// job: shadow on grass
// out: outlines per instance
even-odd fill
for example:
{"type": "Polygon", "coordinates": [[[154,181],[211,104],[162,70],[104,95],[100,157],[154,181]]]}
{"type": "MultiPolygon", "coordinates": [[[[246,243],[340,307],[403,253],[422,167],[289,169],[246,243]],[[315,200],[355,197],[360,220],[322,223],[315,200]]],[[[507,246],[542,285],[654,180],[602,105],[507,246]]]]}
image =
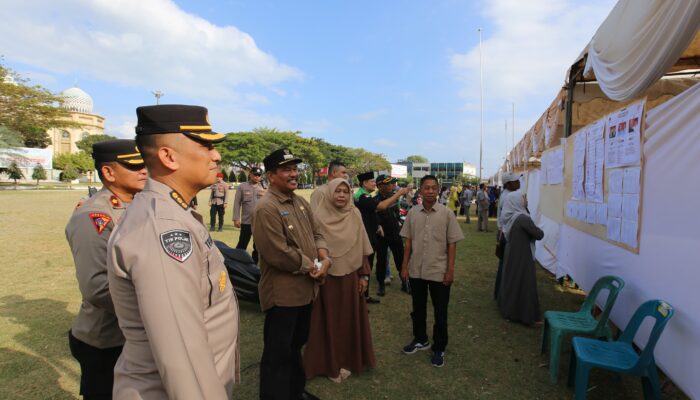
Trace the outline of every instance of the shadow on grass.
{"type": "Polygon", "coordinates": [[[15,342],[34,353],[34,355],[3,347],[0,359],[3,372],[3,381],[0,385],[0,393],[14,386],[13,396],[0,395],[0,398],[74,398],[60,387],[58,377],[62,374],[75,381],[79,381],[79,375],[67,366],[72,358],[69,351],[67,333],[76,315],[67,311],[67,302],[45,299],[28,299],[18,295],[11,295],[0,298],[0,315],[13,323],[28,328],[12,337],[15,342]],[[23,383],[32,382],[26,387],[18,388],[12,377],[22,377],[23,383]],[[34,375],[37,379],[32,379],[27,375],[34,375]]]}

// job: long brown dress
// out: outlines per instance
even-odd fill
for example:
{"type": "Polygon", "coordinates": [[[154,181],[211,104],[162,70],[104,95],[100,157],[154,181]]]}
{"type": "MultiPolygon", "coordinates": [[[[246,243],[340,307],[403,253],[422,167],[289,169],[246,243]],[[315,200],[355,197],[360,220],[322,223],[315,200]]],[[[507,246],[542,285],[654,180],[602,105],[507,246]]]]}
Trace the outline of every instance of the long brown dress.
{"type": "Polygon", "coordinates": [[[371,335],[366,301],[359,291],[361,275],[370,275],[370,264],[362,262],[372,253],[372,248],[363,225],[360,213],[349,200],[344,208],[338,208],[333,205],[333,193],[342,185],[346,185],[349,194],[349,185],[342,179],[334,179],[326,186],[324,199],[317,208],[318,224],[324,234],[333,263],[326,278],[325,284],[321,286],[312,308],[309,336],[304,353],[304,365],[306,377],[310,378],[321,375],[333,378],[339,377],[341,368],[345,369],[357,374],[376,365],[371,335]]]}
{"type": "Polygon", "coordinates": [[[341,277],[328,275],[325,284],[320,287],[319,294],[314,303],[312,311],[309,337],[304,354],[304,366],[307,379],[317,376],[338,377],[341,368],[347,369],[354,374],[358,374],[370,368],[374,368],[376,364],[372,341],[366,302],[359,292],[359,283],[360,273],[369,274],[370,270],[364,271],[359,270],[341,277]]]}
{"type": "Polygon", "coordinates": [[[537,288],[535,265],[530,243],[535,240],[541,240],[544,235],[543,231],[537,227],[528,215],[522,214],[517,217],[512,226],[505,250],[501,284],[498,299],[498,306],[503,316],[512,321],[517,321],[527,325],[531,325],[540,320],[541,316],[537,288]]]}

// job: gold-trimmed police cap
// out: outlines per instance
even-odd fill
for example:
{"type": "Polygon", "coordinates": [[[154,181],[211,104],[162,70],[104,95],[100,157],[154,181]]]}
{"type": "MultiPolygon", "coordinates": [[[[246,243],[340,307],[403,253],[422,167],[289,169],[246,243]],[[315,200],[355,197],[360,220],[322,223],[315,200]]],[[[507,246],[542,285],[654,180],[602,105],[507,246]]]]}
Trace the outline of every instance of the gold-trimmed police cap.
{"type": "Polygon", "coordinates": [[[134,140],[126,139],[117,139],[115,140],[109,140],[96,143],[92,145],[92,155],[97,169],[102,163],[109,162],[118,162],[124,165],[131,166],[140,166],[145,164],[140,153],[137,148],[134,140]]]}
{"type": "Polygon", "coordinates": [[[145,135],[164,134],[181,133],[197,141],[213,143],[218,143],[224,140],[225,136],[224,134],[213,132],[209,121],[207,108],[201,106],[183,105],[154,105],[138,107],[136,111],[138,121],[135,130],[136,135],[145,135]]]}

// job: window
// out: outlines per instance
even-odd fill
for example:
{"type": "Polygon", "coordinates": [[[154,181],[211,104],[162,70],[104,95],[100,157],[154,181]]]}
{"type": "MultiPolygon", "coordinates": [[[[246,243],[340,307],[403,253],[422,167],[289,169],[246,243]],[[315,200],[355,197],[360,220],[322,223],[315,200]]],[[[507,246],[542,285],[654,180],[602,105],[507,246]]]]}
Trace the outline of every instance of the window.
{"type": "Polygon", "coordinates": [[[70,140],[70,133],[66,131],[62,131],[62,139],[65,140],[70,140]]]}

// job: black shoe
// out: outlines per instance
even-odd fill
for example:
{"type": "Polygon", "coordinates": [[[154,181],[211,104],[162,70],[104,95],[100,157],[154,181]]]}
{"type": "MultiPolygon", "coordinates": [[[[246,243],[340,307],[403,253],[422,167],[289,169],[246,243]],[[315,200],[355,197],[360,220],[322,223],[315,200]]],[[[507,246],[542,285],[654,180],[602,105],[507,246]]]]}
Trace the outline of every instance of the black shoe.
{"type": "Polygon", "coordinates": [[[366,300],[367,303],[370,304],[379,304],[380,302],[380,300],[371,297],[367,297],[366,300]]]}
{"type": "Polygon", "coordinates": [[[377,296],[384,297],[385,295],[385,289],[381,288],[377,291],[377,296]]]}
{"type": "Polygon", "coordinates": [[[221,228],[220,226],[217,231],[220,232],[224,231],[223,230],[222,226],[221,228]]]}
{"type": "Polygon", "coordinates": [[[216,231],[214,230],[216,229],[212,226],[211,228],[210,226],[210,232],[216,231]]]}
{"type": "Polygon", "coordinates": [[[306,391],[302,392],[298,399],[301,400],[320,400],[320,398],[306,391]]]}

